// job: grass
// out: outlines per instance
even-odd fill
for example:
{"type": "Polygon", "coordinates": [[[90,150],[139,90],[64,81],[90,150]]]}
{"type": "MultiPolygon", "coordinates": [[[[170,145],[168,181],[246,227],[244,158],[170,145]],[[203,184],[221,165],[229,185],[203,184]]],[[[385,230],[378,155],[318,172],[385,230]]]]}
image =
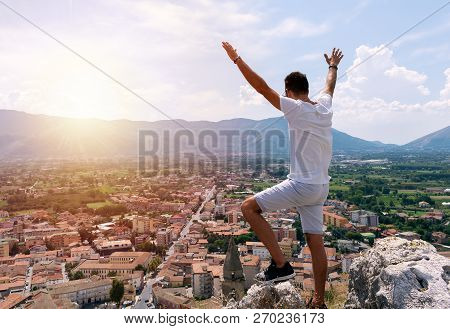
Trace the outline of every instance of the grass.
{"type": "Polygon", "coordinates": [[[115,192],[116,190],[115,188],[109,185],[104,185],[98,188],[99,191],[105,194],[110,194],[115,192]]]}
{"type": "Polygon", "coordinates": [[[109,201],[103,201],[105,202],[101,202],[87,203],[86,205],[87,207],[93,209],[97,209],[107,205],[111,205],[112,203],[109,201]]]}
{"type": "Polygon", "coordinates": [[[263,190],[269,188],[273,186],[275,184],[268,182],[257,182],[253,184],[254,188],[259,188],[263,190]]]}
{"type": "Polygon", "coordinates": [[[398,194],[415,194],[419,192],[418,190],[398,190],[398,194]]]}
{"type": "Polygon", "coordinates": [[[436,201],[450,201],[450,195],[443,195],[439,196],[431,196],[430,198],[436,201]]]}
{"type": "Polygon", "coordinates": [[[347,191],[351,188],[349,186],[341,185],[336,185],[332,184],[331,186],[330,184],[330,191],[347,191]]]}

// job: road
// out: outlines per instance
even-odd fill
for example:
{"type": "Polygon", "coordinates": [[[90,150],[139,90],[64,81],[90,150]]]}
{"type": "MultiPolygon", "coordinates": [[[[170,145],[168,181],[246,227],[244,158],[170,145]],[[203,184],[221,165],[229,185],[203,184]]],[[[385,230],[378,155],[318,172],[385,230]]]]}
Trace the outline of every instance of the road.
{"type": "MultiPolygon", "coordinates": [[[[178,240],[182,239],[186,236],[189,231],[190,226],[193,224],[194,220],[200,221],[200,214],[204,207],[207,202],[211,200],[214,195],[215,190],[216,186],[214,185],[207,193],[205,199],[195,214],[192,215],[190,220],[185,226],[181,232],[178,240]]],[[[174,246],[176,242],[173,242],[166,254],[165,260],[167,260],[169,256],[173,254],[174,250],[174,246]]]]}
{"type": "MultiPolygon", "coordinates": [[[[143,289],[139,297],[139,301],[136,302],[133,308],[136,309],[148,309],[147,304],[146,306],[145,300],[149,300],[151,302],[153,297],[152,292],[152,284],[162,279],[162,277],[155,277],[157,278],[147,280],[143,289]]],[[[190,220],[185,226],[181,232],[179,239],[181,239],[185,237],[189,231],[190,226],[192,225],[194,220],[200,221],[200,214],[204,207],[207,202],[211,200],[214,195],[216,186],[214,185],[206,194],[205,199],[195,214],[192,215],[190,220]]],[[[173,254],[174,250],[174,244],[177,242],[174,242],[169,249],[166,254],[165,261],[169,256],[173,254]]]]}
{"type": "Polygon", "coordinates": [[[147,304],[146,306],[145,300],[149,300],[151,303],[153,298],[152,291],[152,284],[158,281],[163,278],[162,277],[158,277],[156,278],[147,280],[145,285],[140,295],[140,300],[135,304],[133,308],[136,309],[148,309],[147,304]]]}

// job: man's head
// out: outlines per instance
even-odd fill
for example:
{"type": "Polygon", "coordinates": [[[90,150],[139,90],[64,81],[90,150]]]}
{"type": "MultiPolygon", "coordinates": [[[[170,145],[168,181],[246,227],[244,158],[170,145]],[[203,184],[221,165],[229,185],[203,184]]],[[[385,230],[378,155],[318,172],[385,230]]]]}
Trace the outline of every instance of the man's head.
{"type": "Polygon", "coordinates": [[[298,71],[295,71],[286,76],[285,81],[285,92],[287,97],[291,97],[291,98],[300,96],[301,95],[308,95],[309,91],[309,84],[306,75],[298,71]]]}

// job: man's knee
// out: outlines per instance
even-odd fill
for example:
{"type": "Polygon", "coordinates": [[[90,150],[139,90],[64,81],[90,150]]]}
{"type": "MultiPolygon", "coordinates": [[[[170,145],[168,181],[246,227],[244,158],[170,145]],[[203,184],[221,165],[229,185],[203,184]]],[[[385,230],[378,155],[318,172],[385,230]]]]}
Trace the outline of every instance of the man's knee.
{"type": "Polygon", "coordinates": [[[306,240],[308,245],[311,248],[309,249],[314,249],[319,247],[324,247],[323,236],[323,234],[317,234],[309,233],[305,233],[306,240]]]}
{"type": "Polygon", "coordinates": [[[259,206],[254,197],[250,197],[243,201],[241,205],[241,210],[244,215],[253,212],[260,213],[261,211],[260,207],[259,206]]]}

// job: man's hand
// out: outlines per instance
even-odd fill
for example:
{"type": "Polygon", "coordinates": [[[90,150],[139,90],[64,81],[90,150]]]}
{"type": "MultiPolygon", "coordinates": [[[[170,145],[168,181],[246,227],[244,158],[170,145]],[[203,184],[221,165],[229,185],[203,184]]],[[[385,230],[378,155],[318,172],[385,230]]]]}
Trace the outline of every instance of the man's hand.
{"type": "MultiPolygon", "coordinates": [[[[262,95],[275,107],[280,110],[280,97],[278,93],[269,87],[263,78],[262,78],[247,65],[241,57],[236,63],[235,63],[247,81],[256,91],[262,95]]],[[[232,47],[232,45],[225,41],[221,43],[223,47],[226,51],[229,57],[233,62],[238,56],[236,49],[232,47]]]]}
{"type": "Polygon", "coordinates": [[[236,49],[232,47],[232,45],[227,42],[222,42],[222,45],[223,47],[226,51],[231,60],[233,61],[238,57],[236,49]]]}
{"type": "Polygon", "coordinates": [[[339,49],[333,48],[332,53],[330,57],[325,53],[324,56],[327,63],[330,66],[329,69],[326,81],[324,92],[329,94],[329,95],[333,96],[337,78],[337,67],[339,64],[344,55],[343,55],[341,50],[339,49]]]}
{"type": "Polygon", "coordinates": [[[336,48],[333,48],[332,53],[330,57],[325,53],[324,56],[326,61],[328,65],[334,65],[338,66],[340,62],[344,55],[343,55],[341,50],[338,47],[337,51],[336,48]]]}

